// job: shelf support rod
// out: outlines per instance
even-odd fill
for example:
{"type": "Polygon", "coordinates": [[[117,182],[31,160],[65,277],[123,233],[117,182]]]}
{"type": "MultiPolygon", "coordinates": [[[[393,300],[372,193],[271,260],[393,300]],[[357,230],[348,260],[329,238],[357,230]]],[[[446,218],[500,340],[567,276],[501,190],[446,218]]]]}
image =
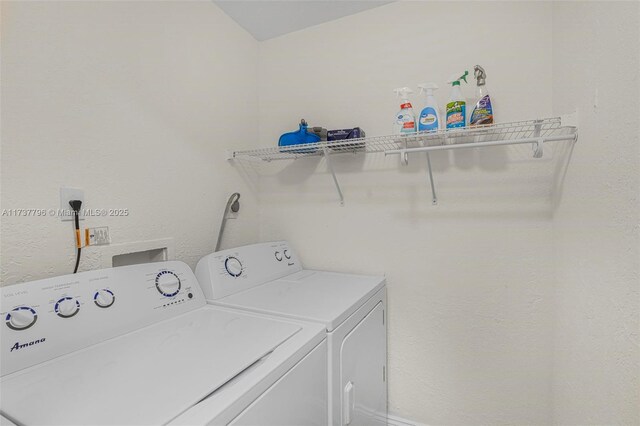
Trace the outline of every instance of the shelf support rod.
{"type": "Polygon", "coordinates": [[[339,196],[340,204],[342,206],[344,206],[344,197],[342,192],[338,181],[331,161],[330,158],[329,152],[327,148],[323,148],[323,154],[326,160],[327,166],[331,174],[339,196]]]}
{"type": "Polygon", "coordinates": [[[429,179],[431,187],[432,195],[432,203],[433,205],[437,205],[437,199],[434,182],[431,163],[430,156],[429,152],[426,153],[427,158],[427,162],[429,179]]]}

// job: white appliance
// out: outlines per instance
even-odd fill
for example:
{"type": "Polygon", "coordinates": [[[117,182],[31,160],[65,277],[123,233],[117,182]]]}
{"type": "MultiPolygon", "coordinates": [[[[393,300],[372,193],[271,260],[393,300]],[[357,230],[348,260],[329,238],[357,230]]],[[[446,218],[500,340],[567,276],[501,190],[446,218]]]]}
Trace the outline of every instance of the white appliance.
{"type": "Polygon", "coordinates": [[[196,275],[207,299],[215,305],[272,315],[282,318],[312,321],[324,324],[327,333],[329,370],[328,385],[330,425],[364,425],[387,424],[386,341],[385,311],[386,307],[386,282],[384,277],[355,275],[320,271],[304,270],[297,257],[286,241],[251,245],[210,254],[199,261],[196,268],[196,275]]]}
{"type": "Polygon", "coordinates": [[[78,425],[243,424],[327,424],[327,345],[323,327],[317,324],[286,320],[208,305],[191,269],[183,262],[162,262],[88,272],[2,287],[0,337],[1,351],[0,414],[16,424],[78,425]]]}

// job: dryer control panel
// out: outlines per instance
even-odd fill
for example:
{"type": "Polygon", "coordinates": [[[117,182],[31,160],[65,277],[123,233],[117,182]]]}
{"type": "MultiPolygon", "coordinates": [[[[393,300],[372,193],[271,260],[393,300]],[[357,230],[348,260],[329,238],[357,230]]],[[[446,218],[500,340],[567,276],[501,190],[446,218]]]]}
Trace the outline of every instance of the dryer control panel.
{"type": "Polygon", "coordinates": [[[219,299],[288,275],[302,270],[302,266],[287,241],[274,242],[255,244],[213,253],[202,258],[198,263],[196,269],[196,276],[207,299],[212,300],[219,299]]]}
{"type": "Polygon", "coordinates": [[[187,312],[205,305],[206,301],[191,269],[183,262],[169,261],[85,272],[1,287],[0,312],[2,322],[0,326],[0,355],[2,359],[0,366],[2,376],[48,360],[187,312]]]}

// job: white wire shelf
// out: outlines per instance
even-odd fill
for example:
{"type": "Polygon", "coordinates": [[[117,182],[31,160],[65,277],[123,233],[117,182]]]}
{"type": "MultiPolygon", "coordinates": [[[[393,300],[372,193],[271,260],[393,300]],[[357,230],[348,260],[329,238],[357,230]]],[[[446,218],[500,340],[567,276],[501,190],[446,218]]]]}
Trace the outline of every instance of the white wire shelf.
{"type": "Polygon", "coordinates": [[[396,135],[378,136],[327,142],[321,142],[280,147],[272,147],[238,151],[233,151],[229,157],[230,160],[247,160],[265,162],[277,160],[292,160],[309,157],[324,156],[333,179],[340,199],[340,203],[344,205],[344,198],[330,160],[333,155],[349,153],[383,153],[387,155],[400,155],[402,164],[407,165],[409,154],[426,152],[429,176],[434,205],[437,201],[429,154],[432,151],[507,145],[532,144],[534,158],[542,158],[544,143],[562,141],[577,141],[577,112],[567,116],[480,126],[415,133],[401,136],[396,135]]]}
{"type": "Polygon", "coordinates": [[[401,154],[413,152],[448,149],[456,149],[464,147],[475,147],[524,143],[533,143],[541,138],[545,141],[567,140],[574,139],[576,134],[576,127],[563,125],[561,117],[536,120],[522,121],[456,129],[421,132],[403,136],[394,135],[378,136],[327,142],[322,142],[281,147],[272,147],[238,151],[232,151],[231,159],[268,161],[281,160],[291,160],[308,157],[348,153],[372,153],[401,154]]]}

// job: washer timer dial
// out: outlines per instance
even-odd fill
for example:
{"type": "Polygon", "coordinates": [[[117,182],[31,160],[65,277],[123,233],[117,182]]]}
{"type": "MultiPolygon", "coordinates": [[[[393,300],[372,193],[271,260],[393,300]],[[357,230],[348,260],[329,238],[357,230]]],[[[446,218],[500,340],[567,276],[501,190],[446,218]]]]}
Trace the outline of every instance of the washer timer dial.
{"type": "Polygon", "coordinates": [[[181,282],[177,275],[173,271],[164,270],[157,274],[155,280],[156,288],[163,296],[168,297],[172,297],[178,294],[181,288],[181,282]]]}
{"type": "Polygon", "coordinates": [[[228,274],[234,277],[238,277],[242,274],[243,266],[239,259],[231,256],[225,260],[225,268],[228,274]]]}

